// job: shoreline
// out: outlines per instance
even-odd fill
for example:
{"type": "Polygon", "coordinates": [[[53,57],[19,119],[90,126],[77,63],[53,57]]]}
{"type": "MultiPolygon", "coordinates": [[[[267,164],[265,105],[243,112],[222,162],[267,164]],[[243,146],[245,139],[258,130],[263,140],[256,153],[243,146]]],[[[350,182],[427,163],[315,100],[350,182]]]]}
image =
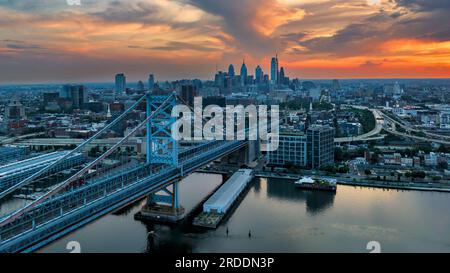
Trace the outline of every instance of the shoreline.
{"type": "MultiPolygon", "coordinates": [[[[391,189],[408,190],[423,191],[428,191],[443,192],[450,193],[450,187],[446,188],[442,188],[425,186],[424,187],[412,185],[411,186],[403,185],[399,185],[399,182],[386,182],[384,181],[380,183],[379,181],[368,182],[348,181],[344,181],[349,178],[335,177],[331,177],[338,180],[339,185],[355,186],[366,187],[378,188],[391,189]],[[390,185],[387,184],[390,183],[390,185]]],[[[256,173],[254,177],[266,178],[279,179],[294,180],[298,180],[305,175],[291,174],[287,174],[279,175],[271,173],[272,174],[262,173],[256,173]]],[[[400,183],[405,183],[404,181],[400,183]]]]}

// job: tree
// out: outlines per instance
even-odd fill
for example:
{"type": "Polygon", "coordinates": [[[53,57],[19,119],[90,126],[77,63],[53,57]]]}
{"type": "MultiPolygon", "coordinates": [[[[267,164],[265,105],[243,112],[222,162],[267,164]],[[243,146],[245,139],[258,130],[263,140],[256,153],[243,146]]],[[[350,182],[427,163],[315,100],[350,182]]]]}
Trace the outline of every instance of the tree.
{"type": "Polygon", "coordinates": [[[440,181],[442,178],[443,177],[437,176],[433,176],[432,179],[434,182],[440,181]]]}
{"type": "Polygon", "coordinates": [[[344,160],[344,153],[342,149],[343,148],[337,147],[335,149],[335,160],[336,162],[340,162],[344,160]]]}
{"type": "Polygon", "coordinates": [[[439,168],[437,169],[446,170],[447,170],[449,166],[447,161],[441,161],[442,162],[439,162],[437,167],[439,168]]]}
{"type": "Polygon", "coordinates": [[[371,157],[370,159],[370,163],[372,164],[376,164],[379,163],[379,155],[378,153],[374,153],[371,157]]]}

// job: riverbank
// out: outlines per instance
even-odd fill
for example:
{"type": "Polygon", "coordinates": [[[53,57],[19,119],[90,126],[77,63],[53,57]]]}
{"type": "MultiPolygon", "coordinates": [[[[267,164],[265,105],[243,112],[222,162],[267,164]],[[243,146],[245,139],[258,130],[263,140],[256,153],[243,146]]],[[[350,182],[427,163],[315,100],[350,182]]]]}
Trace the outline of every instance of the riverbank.
{"type": "MultiPolygon", "coordinates": [[[[450,185],[439,183],[428,184],[428,183],[407,182],[385,181],[378,181],[374,180],[364,181],[358,181],[357,179],[340,175],[342,176],[323,176],[329,178],[334,178],[338,180],[338,184],[342,185],[355,186],[367,187],[380,188],[393,189],[408,190],[425,191],[448,192],[450,193],[450,185]]],[[[293,174],[281,173],[280,174],[269,172],[259,172],[255,173],[255,177],[266,178],[278,179],[293,180],[297,180],[301,178],[305,175],[311,175],[313,176],[318,174],[311,173],[302,175],[297,174],[293,174]]]]}

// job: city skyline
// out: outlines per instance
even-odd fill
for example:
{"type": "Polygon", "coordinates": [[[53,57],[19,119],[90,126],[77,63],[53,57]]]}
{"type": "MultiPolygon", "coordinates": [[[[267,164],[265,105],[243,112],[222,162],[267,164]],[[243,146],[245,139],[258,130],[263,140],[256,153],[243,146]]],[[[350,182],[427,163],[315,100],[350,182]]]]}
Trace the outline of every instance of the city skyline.
{"type": "Polygon", "coordinates": [[[450,40],[445,22],[450,6],[449,1],[361,0],[254,0],[221,2],[202,0],[190,0],[168,1],[163,0],[101,1],[83,0],[81,6],[69,6],[63,0],[17,1],[1,0],[0,5],[0,61],[4,68],[0,76],[0,83],[79,82],[97,82],[112,81],[112,75],[122,72],[130,76],[130,81],[146,80],[149,73],[154,73],[161,80],[184,78],[212,79],[217,67],[225,72],[231,62],[237,70],[244,57],[250,74],[254,74],[254,69],[259,64],[264,72],[269,72],[271,59],[277,52],[282,65],[292,78],[314,79],[389,78],[450,78],[450,40]]]}

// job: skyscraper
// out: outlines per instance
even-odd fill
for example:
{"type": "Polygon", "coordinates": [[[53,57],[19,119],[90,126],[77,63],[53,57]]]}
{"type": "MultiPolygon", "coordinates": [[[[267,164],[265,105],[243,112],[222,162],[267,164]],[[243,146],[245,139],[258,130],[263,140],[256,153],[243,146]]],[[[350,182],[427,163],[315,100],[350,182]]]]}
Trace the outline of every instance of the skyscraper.
{"type": "Polygon", "coordinates": [[[276,56],[277,57],[273,57],[271,63],[271,80],[273,84],[278,84],[278,78],[279,74],[278,65],[279,65],[278,61],[278,57],[276,56]]]}
{"type": "Polygon", "coordinates": [[[193,85],[183,85],[181,88],[181,98],[183,99],[184,103],[187,103],[187,105],[193,107],[194,105],[194,99],[197,95],[197,90],[195,86],[193,85]]]}
{"type": "Polygon", "coordinates": [[[145,87],[144,88],[144,83],[141,81],[139,81],[137,85],[137,91],[142,92],[144,91],[145,87]]]}
{"type": "Polygon", "coordinates": [[[155,79],[153,74],[150,74],[149,77],[148,82],[149,86],[149,90],[150,92],[154,89],[155,83],[155,79]]]}
{"type": "Polygon", "coordinates": [[[235,70],[233,64],[230,64],[228,70],[228,75],[231,79],[232,78],[235,76],[235,70]]]}
{"type": "Polygon", "coordinates": [[[121,74],[117,74],[115,77],[115,95],[120,95],[125,93],[126,89],[126,78],[124,74],[122,72],[121,74]]]}
{"type": "Polygon", "coordinates": [[[247,68],[245,62],[245,60],[243,60],[243,64],[242,64],[240,73],[241,79],[242,86],[243,85],[245,85],[247,80],[248,73],[247,68]]]}
{"type": "Polygon", "coordinates": [[[333,91],[337,91],[341,89],[340,83],[338,79],[334,79],[332,82],[332,89],[333,91]]]}
{"type": "Polygon", "coordinates": [[[86,90],[84,86],[82,85],[74,85],[73,87],[72,85],[71,92],[72,104],[74,109],[79,109],[83,108],[84,105],[87,100],[86,97],[86,90]]]}
{"type": "Polygon", "coordinates": [[[86,91],[84,86],[82,85],[72,85],[68,84],[63,86],[60,93],[60,97],[66,99],[71,100],[72,102],[72,107],[75,109],[79,109],[83,107],[87,100],[86,97],[86,91]]]}
{"type": "Polygon", "coordinates": [[[258,84],[263,82],[264,75],[263,72],[262,68],[258,65],[255,70],[255,73],[256,83],[258,83],[258,84]]]}
{"type": "Polygon", "coordinates": [[[279,78],[278,83],[280,84],[284,84],[285,82],[285,72],[283,67],[281,67],[279,74],[279,78]]]}

